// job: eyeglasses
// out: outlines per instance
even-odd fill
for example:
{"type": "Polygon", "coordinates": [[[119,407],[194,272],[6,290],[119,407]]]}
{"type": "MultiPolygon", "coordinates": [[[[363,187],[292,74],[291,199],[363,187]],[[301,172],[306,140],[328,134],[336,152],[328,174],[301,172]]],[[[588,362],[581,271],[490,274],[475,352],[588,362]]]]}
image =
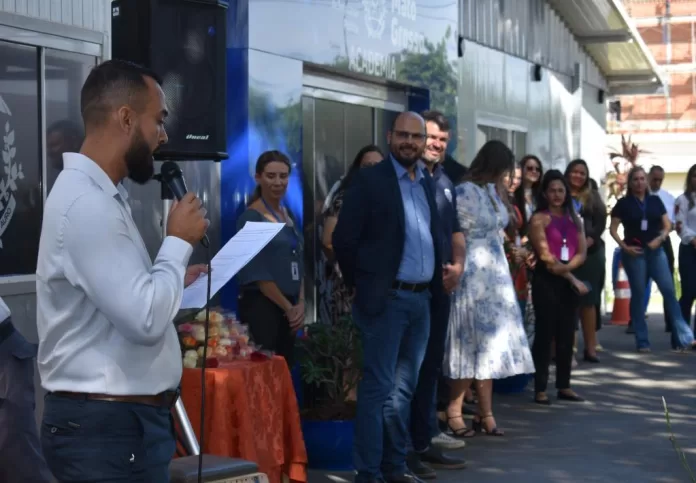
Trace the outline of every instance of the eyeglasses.
{"type": "Polygon", "coordinates": [[[408,140],[412,139],[416,141],[423,141],[426,136],[422,133],[415,133],[404,131],[396,130],[392,133],[397,139],[402,140],[408,140]]]}

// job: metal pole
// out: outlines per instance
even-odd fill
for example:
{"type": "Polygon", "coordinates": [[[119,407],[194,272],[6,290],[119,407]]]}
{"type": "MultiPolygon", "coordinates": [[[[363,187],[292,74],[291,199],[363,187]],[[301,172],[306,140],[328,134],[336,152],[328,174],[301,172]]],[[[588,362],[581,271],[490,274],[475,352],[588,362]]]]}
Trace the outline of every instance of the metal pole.
{"type": "MultiPolygon", "coordinates": [[[[172,410],[173,416],[178,424],[182,434],[182,443],[189,456],[197,456],[201,453],[198,441],[185,409],[182,399],[178,398],[172,410]]],[[[165,184],[162,184],[162,192],[161,196],[163,205],[162,219],[161,223],[162,239],[166,237],[168,215],[173,201],[171,192],[167,189],[165,184]]]]}
{"type": "Polygon", "coordinates": [[[179,424],[182,434],[182,443],[189,456],[198,456],[200,453],[200,448],[194,431],[186,412],[182,399],[179,397],[173,409],[173,413],[174,417],[179,424]]]}

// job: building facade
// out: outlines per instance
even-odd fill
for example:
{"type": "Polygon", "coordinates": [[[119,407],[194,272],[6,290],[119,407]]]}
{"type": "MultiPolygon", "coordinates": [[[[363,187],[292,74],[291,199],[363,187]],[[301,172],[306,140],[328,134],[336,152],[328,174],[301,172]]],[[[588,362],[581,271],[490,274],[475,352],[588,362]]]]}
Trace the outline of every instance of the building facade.
{"type": "MultiPolygon", "coordinates": [[[[254,187],[253,173],[257,157],[268,148],[286,151],[294,165],[286,203],[304,229],[307,259],[309,318],[318,318],[317,299],[321,290],[318,236],[318,208],[362,145],[373,143],[386,148],[386,134],[396,114],[405,110],[441,109],[453,125],[452,155],[466,165],[487,139],[506,141],[519,157],[527,153],[539,155],[546,168],[563,168],[574,157],[586,158],[596,179],[603,177],[607,97],[617,90],[655,88],[654,62],[617,0],[353,0],[237,0],[228,8],[227,51],[227,101],[228,161],[180,162],[189,186],[204,200],[211,220],[209,236],[213,253],[236,232],[236,221],[254,187]]],[[[62,167],[60,153],[79,149],[82,135],[78,92],[92,65],[110,58],[110,0],[17,0],[0,2],[0,122],[4,168],[0,185],[0,295],[10,304],[17,327],[31,340],[36,340],[35,270],[43,206],[53,180],[62,167]]],[[[129,186],[131,211],[153,256],[161,244],[164,208],[158,185],[129,186]]],[[[218,302],[230,308],[236,307],[236,287],[229,283],[218,302]]],[[[202,261],[204,254],[197,247],[192,261],[202,261]]]]}
{"type": "Polygon", "coordinates": [[[626,8],[657,62],[665,84],[663,88],[648,96],[623,95],[616,98],[620,103],[620,120],[611,114],[609,121],[610,143],[612,147],[620,146],[620,134],[631,135],[633,141],[646,152],[638,161],[647,166],[662,165],[666,171],[665,188],[676,196],[683,192],[686,172],[696,161],[693,154],[696,150],[696,46],[696,0],[625,0],[626,8]]]}

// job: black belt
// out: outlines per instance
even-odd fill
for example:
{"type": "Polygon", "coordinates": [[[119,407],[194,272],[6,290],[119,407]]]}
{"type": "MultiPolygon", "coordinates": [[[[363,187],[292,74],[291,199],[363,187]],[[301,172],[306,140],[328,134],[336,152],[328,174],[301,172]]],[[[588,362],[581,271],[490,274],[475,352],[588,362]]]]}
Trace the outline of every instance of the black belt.
{"type": "Polygon", "coordinates": [[[158,407],[172,408],[176,403],[180,395],[180,389],[172,391],[166,391],[156,395],[138,395],[124,396],[101,394],[58,391],[49,393],[62,398],[77,400],[86,400],[115,402],[140,404],[158,407]]]}
{"type": "Polygon", "coordinates": [[[16,331],[11,321],[9,319],[0,323],[0,345],[11,336],[16,331]]]}
{"type": "Polygon", "coordinates": [[[430,282],[416,283],[411,283],[403,282],[396,280],[392,285],[392,289],[396,290],[400,290],[419,293],[427,290],[430,286],[430,282]]]}

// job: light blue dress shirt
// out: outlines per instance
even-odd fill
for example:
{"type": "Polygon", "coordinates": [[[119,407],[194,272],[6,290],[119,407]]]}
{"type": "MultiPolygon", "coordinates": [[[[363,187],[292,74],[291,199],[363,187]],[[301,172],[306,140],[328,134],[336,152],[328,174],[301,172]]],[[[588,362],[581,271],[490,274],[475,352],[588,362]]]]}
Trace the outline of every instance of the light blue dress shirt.
{"type": "Polygon", "coordinates": [[[431,232],[431,212],[423,184],[424,176],[421,166],[417,166],[415,179],[411,180],[406,169],[391,156],[389,157],[396,171],[404,208],[405,230],[405,239],[403,255],[397,276],[398,281],[410,283],[419,283],[430,282],[434,274],[435,266],[434,244],[431,232]]]}

